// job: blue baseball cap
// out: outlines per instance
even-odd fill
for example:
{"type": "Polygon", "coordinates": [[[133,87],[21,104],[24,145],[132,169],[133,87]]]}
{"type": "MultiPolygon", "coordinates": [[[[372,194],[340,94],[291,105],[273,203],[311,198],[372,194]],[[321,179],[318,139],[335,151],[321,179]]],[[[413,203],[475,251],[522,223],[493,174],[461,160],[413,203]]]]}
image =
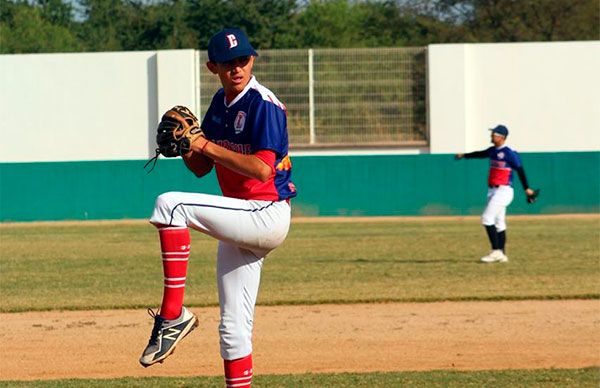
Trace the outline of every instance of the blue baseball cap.
{"type": "Polygon", "coordinates": [[[506,137],[508,136],[508,130],[506,126],[502,125],[498,125],[494,128],[490,129],[492,132],[503,136],[506,137]]]}
{"type": "Polygon", "coordinates": [[[259,56],[250,43],[246,34],[242,30],[234,28],[227,28],[218,32],[210,38],[208,46],[208,56],[210,61],[220,63],[227,62],[233,59],[244,56],[259,56]]]}

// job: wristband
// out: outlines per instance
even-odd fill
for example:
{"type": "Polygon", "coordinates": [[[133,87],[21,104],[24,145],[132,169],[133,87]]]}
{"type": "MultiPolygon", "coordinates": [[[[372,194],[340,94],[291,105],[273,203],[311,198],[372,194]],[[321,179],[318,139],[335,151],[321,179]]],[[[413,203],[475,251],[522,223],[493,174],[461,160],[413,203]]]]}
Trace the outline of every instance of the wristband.
{"type": "Polygon", "coordinates": [[[207,140],[205,144],[201,147],[200,152],[202,154],[204,154],[204,150],[210,141],[207,140]]]}

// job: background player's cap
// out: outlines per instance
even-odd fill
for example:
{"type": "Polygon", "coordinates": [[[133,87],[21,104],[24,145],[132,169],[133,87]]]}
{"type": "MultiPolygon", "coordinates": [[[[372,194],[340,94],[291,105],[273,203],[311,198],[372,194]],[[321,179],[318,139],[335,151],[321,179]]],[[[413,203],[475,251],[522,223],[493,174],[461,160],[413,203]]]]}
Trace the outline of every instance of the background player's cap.
{"type": "Polygon", "coordinates": [[[247,56],[259,56],[250,43],[247,36],[242,30],[233,28],[228,28],[220,31],[211,37],[208,46],[208,56],[210,61],[220,63],[227,62],[238,57],[247,56]]]}
{"type": "Polygon", "coordinates": [[[490,131],[492,131],[492,132],[503,136],[506,137],[508,136],[508,130],[506,126],[502,125],[498,125],[494,128],[491,128],[490,131]]]}

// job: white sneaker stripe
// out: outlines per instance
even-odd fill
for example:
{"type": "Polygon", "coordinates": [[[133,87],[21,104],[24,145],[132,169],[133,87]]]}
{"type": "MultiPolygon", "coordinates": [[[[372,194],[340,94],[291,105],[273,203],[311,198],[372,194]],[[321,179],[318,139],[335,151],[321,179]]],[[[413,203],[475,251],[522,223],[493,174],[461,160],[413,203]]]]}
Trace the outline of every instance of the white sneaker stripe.
{"type": "Polygon", "coordinates": [[[188,260],[187,256],[186,258],[164,258],[161,260],[166,261],[188,261],[188,260]]]}
{"type": "Polygon", "coordinates": [[[170,252],[161,252],[162,255],[185,255],[189,254],[190,251],[188,249],[188,251],[170,252]]]}
{"type": "Polygon", "coordinates": [[[179,281],[186,280],[186,277],[179,277],[173,278],[165,277],[164,280],[167,281],[179,281]]]}

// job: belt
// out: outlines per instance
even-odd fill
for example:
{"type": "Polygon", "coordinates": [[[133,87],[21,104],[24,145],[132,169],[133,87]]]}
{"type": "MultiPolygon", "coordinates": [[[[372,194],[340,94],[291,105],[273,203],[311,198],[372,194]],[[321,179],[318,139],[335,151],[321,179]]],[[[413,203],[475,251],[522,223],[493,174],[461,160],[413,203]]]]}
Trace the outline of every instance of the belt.
{"type": "Polygon", "coordinates": [[[489,188],[498,188],[501,186],[499,185],[488,185],[489,188]]]}

